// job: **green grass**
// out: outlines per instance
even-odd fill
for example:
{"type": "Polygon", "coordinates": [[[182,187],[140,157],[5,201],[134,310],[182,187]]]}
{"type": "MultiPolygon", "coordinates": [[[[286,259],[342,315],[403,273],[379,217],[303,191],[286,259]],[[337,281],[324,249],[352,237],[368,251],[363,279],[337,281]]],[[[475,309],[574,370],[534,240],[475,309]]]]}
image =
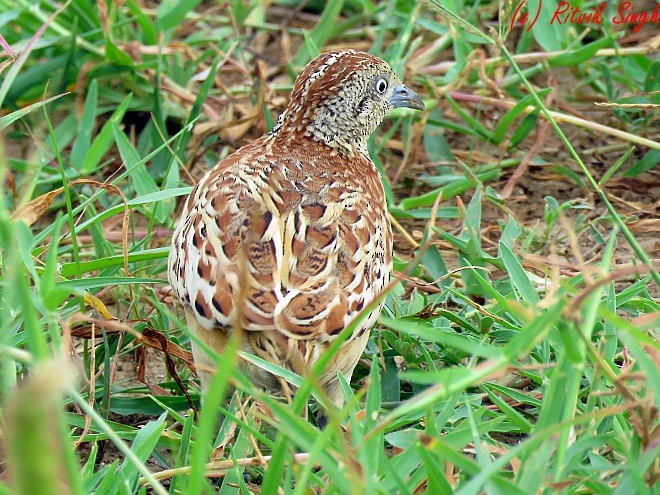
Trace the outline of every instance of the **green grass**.
{"type": "Polygon", "coordinates": [[[658,493],[658,408],[660,404],[658,272],[648,251],[658,219],[640,197],[653,185],[660,156],[658,117],[660,64],[650,47],[651,25],[636,37],[612,23],[612,12],[601,26],[549,25],[548,2],[533,28],[508,27],[517,5],[436,1],[261,2],[95,2],[72,0],[56,9],[51,2],[0,1],[0,132],[0,353],[0,384],[3,469],[0,494],[350,494],[651,494],[658,493]],[[319,430],[303,411],[326,401],[312,373],[305,379],[230,349],[216,359],[219,370],[202,407],[188,351],[191,338],[180,309],[164,289],[169,238],[180,200],[204,169],[273,126],[300,69],[317,53],[335,46],[352,46],[381,56],[426,99],[427,112],[394,111],[369,142],[371,155],[382,172],[396,235],[395,269],[402,275],[384,296],[387,302],[351,384],[342,382],[347,401],[342,411],[330,409],[328,428],[319,430]],[[290,406],[256,389],[234,369],[237,359],[250,359],[300,386],[290,406]],[[125,372],[138,362],[143,374],[125,372]],[[593,100],[614,105],[595,108],[593,100]]]}

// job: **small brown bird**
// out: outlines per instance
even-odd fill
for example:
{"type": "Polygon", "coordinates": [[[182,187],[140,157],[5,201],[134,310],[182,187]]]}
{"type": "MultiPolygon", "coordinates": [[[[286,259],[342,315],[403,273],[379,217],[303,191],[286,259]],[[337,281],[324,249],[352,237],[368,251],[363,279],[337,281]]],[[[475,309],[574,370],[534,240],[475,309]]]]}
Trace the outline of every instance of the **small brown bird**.
{"type": "MultiPolygon", "coordinates": [[[[392,267],[392,234],[382,182],[367,150],[367,139],[390,109],[402,107],[424,110],[423,100],[399,80],[387,63],[367,53],[348,50],[324,53],[308,64],[296,80],[289,104],[272,131],[220,161],[204,177],[188,197],[173,237],[168,263],[169,281],[185,308],[187,324],[210,348],[220,351],[226,346],[231,331],[243,331],[243,350],[302,375],[321,356],[336,336],[379,296],[389,280],[392,267]]],[[[344,403],[336,373],[342,372],[348,381],[368,341],[369,333],[383,305],[371,310],[351,334],[319,379],[331,400],[338,405],[344,403]]],[[[243,363],[244,372],[258,386],[287,393],[287,383],[253,364],[243,363]]],[[[206,368],[214,366],[214,361],[193,343],[194,361],[206,368]]],[[[199,373],[203,389],[207,386],[211,375],[203,370],[199,373]]]]}

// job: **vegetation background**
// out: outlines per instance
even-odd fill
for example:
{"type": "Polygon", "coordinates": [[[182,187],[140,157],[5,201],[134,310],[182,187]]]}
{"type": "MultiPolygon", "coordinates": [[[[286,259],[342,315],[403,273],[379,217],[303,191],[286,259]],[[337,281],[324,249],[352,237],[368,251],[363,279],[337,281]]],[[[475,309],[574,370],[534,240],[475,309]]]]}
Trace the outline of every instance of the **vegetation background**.
{"type": "MultiPolygon", "coordinates": [[[[528,0],[526,5],[485,0],[371,1],[232,0],[228,1],[72,0],[65,2],[0,0],[0,127],[4,152],[0,152],[0,376],[2,451],[0,494],[381,494],[659,494],[659,274],[650,267],[659,253],[660,69],[657,21],[617,24],[617,2],[608,3],[601,24],[550,23],[557,3],[528,0]],[[383,176],[395,229],[396,269],[402,279],[387,295],[386,306],[351,383],[343,383],[348,402],[323,431],[302,415],[312,395],[320,397],[312,379],[287,376],[301,387],[291,406],[268,396],[232,370],[238,357],[231,350],[218,357],[218,375],[201,411],[186,326],[164,280],[169,238],[180,200],[210,165],[271,128],[286,104],[296,73],[319,52],[340,46],[366,50],[384,58],[426,100],[427,112],[394,111],[370,140],[370,151],[383,176]]],[[[640,0],[630,5],[637,13],[658,11],[657,3],[640,0]]],[[[601,3],[586,0],[574,5],[590,13],[601,3]]]]}

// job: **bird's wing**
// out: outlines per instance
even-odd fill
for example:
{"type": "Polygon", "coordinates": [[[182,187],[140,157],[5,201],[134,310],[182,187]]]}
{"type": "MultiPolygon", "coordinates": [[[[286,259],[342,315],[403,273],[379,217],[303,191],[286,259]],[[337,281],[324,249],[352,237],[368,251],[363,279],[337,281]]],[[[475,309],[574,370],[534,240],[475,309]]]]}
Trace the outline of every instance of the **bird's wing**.
{"type": "Polygon", "coordinates": [[[170,255],[170,281],[178,296],[188,304],[202,326],[209,329],[218,326],[239,326],[248,331],[276,330],[291,338],[302,340],[317,338],[330,341],[366,306],[370,304],[387,282],[390,262],[381,208],[374,208],[361,191],[333,189],[331,179],[325,184],[317,178],[287,176],[282,167],[263,165],[252,167],[240,163],[235,167],[226,167],[224,172],[203,180],[188,202],[175,236],[175,245],[185,246],[181,254],[170,255]]]}

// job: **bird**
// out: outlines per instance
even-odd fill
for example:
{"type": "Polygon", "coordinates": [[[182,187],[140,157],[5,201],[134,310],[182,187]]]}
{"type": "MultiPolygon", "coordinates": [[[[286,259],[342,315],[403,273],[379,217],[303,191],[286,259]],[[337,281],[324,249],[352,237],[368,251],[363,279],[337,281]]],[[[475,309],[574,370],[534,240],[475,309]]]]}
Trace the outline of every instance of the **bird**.
{"type": "MultiPolygon", "coordinates": [[[[392,232],[383,185],[367,148],[367,140],[391,109],[399,107],[424,110],[423,98],[401,82],[388,63],[371,54],[353,50],[333,50],[312,59],[295,80],[289,103],[271,131],[222,159],[206,173],[187,198],[174,231],[168,259],[168,279],[175,295],[182,302],[188,327],[208,347],[219,353],[228,345],[232,332],[241,332],[241,350],[304,376],[342,331],[365,312],[317,380],[331,402],[341,407],[345,399],[337,376],[340,371],[349,382],[369,339],[369,334],[383,306],[381,294],[390,280],[392,269],[392,232]]],[[[283,379],[246,360],[242,360],[240,369],[256,386],[276,394],[296,393],[283,379]]],[[[215,360],[193,341],[192,348],[203,393],[208,389],[215,360]]]]}

